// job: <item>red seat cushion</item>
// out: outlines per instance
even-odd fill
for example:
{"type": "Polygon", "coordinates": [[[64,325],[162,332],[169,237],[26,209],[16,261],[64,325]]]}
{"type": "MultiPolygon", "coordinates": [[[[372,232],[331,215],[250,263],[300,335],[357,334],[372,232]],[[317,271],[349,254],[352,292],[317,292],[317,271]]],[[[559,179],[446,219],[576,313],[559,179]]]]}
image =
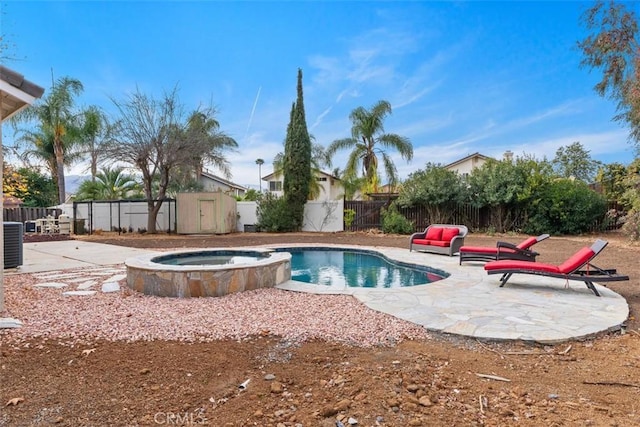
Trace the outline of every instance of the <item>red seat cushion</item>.
{"type": "Polygon", "coordinates": [[[517,245],[518,248],[521,249],[527,249],[534,245],[537,241],[537,238],[535,237],[530,237],[525,240],[517,245]]]}
{"type": "Polygon", "coordinates": [[[443,227],[429,227],[427,230],[425,238],[427,240],[433,240],[437,241],[442,240],[443,227]]]}
{"type": "Polygon", "coordinates": [[[578,269],[588,262],[595,254],[590,247],[584,247],[571,257],[567,260],[558,266],[559,271],[566,274],[570,273],[578,269]]]}
{"type": "Polygon", "coordinates": [[[442,231],[442,235],[441,239],[442,241],[451,242],[451,240],[459,234],[459,230],[458,228],[454,228],[448,227],[449,228],[444,228],[442,231]]]}
{"type": "Polygon", "coordinates": [[[430,241],[430,243],[429,244],[433,246],[444,247],[449,247],[450,245],[450,241],[445,241],[442,240],[438,241],[430,241]]]}
{"type": "Polygon", "coordinates": [[[496,254],[497,252],[497,248],[489,247],[480,247],[468,246],[464,246],[460,248],[460,252],[463,253],[475,253],[492,254],[496,254]]]}
{"type": "Polygon", "coordinates": [[[412,243],[414,244],[423,245],[427,245],[431,244],[431,241],[426,239],[413,239],[412,243]]]}
{"type": "Polygon", "coordinates": [[[485,264],[484,269],[488,271],[493,270],[511,270],[534,271],[553,273],[557,274],[561,272],[558,267],[554,265],[536,262],[513,260],[500,260],[498,261],[492,261],[485,264]]]}

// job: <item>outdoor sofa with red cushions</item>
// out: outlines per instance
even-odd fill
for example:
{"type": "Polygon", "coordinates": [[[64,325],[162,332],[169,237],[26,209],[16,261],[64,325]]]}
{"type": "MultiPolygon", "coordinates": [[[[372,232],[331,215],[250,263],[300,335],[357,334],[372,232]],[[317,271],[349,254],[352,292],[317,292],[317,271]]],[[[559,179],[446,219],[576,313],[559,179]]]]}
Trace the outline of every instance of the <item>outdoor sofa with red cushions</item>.
{"type": "Polygon", "coordinates": [[[615,269],[602,269],[594,265],[591,261],[608,245],[607,241],[599,239],[590,247],[582,248],[561,264],[557,265],[535,262],[516,260],[501,260],[488,262],[484,267],[488,274],[501,274],[500,287],[503,287],[513,274],[531,274],[584,282],[587,287],[597,296],[601,296],[592,282],[605,282],[625,280],[629,280],[628,276],[618,274],[615,269]]]}
{"type": "Polygon", "coordinates": [[[516,245],[508,242],[498,241],[495,247],[471,246],[464,246],[460,248],[460,264],[465,261],[474,261],[485,262],[503,259],[530,261],[534,261],[539,253],[531,249],[533,245],[545,239],[549,238],[549,234],[543,234],[536,237],[529,237],[516,245]]]}
{"type": "Polygon", "coordinates": [[[468,232],[467,226],[461,225],[433,224],[427,227],[424,232],[413,233],[410,238],[410,250],[422,251],[448,255],[452,256],[460,250],[464,243],[464,239],[468,232]]]}

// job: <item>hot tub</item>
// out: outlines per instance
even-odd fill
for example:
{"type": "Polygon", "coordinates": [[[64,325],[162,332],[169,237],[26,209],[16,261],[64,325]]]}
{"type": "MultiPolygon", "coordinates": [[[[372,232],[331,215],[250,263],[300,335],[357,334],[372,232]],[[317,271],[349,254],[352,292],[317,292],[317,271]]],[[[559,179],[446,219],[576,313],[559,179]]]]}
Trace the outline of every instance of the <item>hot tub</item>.
{"type": "Polygon", "coordinates": [[[291,279],[291,254],[284,252],[274,252],[269,249],[224,248],[216,249],[181,251],[147,255],[127,259],[125,263],[127,270],[127,285],[135,291],[154,296],[187,298],[192,297],[215,297],[243,291],[276,286],[291,279]]]}

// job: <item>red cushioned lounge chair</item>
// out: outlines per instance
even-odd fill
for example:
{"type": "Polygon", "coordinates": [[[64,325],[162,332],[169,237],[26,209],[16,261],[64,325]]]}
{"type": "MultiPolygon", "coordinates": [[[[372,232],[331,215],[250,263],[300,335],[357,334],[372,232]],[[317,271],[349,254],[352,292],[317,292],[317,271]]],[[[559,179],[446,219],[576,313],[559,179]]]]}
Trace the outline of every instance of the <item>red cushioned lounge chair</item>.
{"type": "Polygon", "coordinates": [[[594,282],[604,282],[625,280],[629,280],[628,276],[617,274],[616,269],[609,269],[605,270],[595,266],[591,262],[606,246],[609,242],[599,239],[590,247],[585,247],[581,249],[563,263],[557,266],[550,264],[517,260],[504,260],[492,261],[485,264],[484,268],[488,274],[502,274],[500,287],[503,287],[513,274],[531,274],[565,279],[569,280],[582,281],[596,296],[600,296],[593,283],[594,282]]]}
{"type": "Polygon", "coordinates": [[[549,238],[549,234],[543,234],[536,237],[530,237],[516,245],[511,243],[501,241],[497,242],[496,247],[462,246],[459,251],[460,255],[459,262],[461,265],[463,261],[476,261],[485,262],[506,259],[512,260],[535,261],[536,256],[540,254],[531,249],[532,246],[541,241],[549,238]]]}

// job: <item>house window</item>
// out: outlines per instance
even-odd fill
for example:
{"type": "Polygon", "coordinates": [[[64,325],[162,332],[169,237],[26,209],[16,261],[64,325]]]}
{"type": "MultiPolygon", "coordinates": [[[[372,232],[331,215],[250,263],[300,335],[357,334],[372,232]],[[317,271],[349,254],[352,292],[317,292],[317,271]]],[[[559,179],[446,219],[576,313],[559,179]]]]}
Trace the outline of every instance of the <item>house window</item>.
{"type": "Polygon", "coordinates": [[[269,181],[269,190],[273,192],[274,191],[282,191],[282,181],[269,181]]]}
{"type": "Polygon", "coordinates": [[[317,177],[316,180],[322,182],[326,182],[327,180],[327,178],[325,177],[317,177]]]}

